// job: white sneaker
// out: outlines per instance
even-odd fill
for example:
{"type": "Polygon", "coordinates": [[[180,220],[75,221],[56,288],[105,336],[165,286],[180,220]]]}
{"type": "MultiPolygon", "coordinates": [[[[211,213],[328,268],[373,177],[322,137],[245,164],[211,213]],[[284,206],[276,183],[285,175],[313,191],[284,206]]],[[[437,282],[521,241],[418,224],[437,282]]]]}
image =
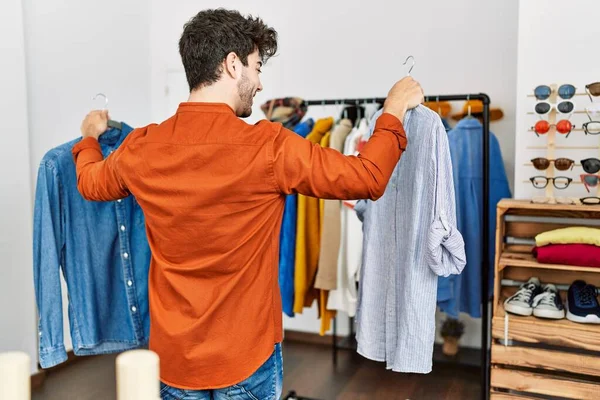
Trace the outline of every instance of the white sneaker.
{"type": "Polygon", "coordinates": [[[518,291],[504,302],[505,311],[515,314],[525,316],[531,316],[533,312],[533,308],[532,304],[535,296],[542,292],[539,279],[535,277],[531,277],[528,282],[522,285],[518,291]]]}
{"type": "Polygon", "coordinates": [[[565,310],[561,298],[554,284],[546,284],[542,293],[535,296],[532,306],[533,306],[533,315],[540,318],[557,319],[561,319],[565,317],[565,310]]]}

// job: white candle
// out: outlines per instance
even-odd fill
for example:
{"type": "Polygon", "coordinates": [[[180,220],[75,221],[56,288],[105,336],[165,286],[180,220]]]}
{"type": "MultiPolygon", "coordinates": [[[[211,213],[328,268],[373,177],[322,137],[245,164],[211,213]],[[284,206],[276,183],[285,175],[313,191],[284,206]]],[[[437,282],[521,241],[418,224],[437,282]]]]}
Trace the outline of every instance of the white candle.
{"type": "Polygon", "coordinates": [[[117,400],[150,400],[159,399],[160,384],[159,371],[159,358],[157,354],[149,350],[133,350],[122,353],[116,358],[117,387],[117,400]]]}
{"type": "Polygon", "coordinates": [[[8,352],[6,353],[0,353],[0,399],[23,400],[31,400],[31,395],[30,358],[27,353],[19,352],[8,352]]]}

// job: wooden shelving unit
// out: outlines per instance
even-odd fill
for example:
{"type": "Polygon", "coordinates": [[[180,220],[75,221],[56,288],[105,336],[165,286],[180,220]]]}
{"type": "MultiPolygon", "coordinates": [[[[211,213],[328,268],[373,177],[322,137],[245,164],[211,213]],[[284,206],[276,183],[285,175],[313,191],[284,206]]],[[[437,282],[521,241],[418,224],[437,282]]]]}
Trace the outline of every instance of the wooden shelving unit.
{"type": "MultiPolygon", "coordinates": [[[[572,399],[600,399],[600,325],[574,323],[566,319],[554,320],[518,316],[506,313],[503,306],[504,300],[516,291],[517,287],[505,287],[501,285],[502,279],[524,282],[534,275],[543,283],[570,285],[576,278],[600,286],[600,268],[538,263],[531,253],[532,245],[516,245],[507,243],[507,238],[532,239],[541,232],[568,226],[589,226],[600,219],[600,206],[549,204],[534,204],[528,201],[503,200],[498,204],[497,217],[495,274],[494,298],[492,322],[491,381],[490,399],[495,400],[509,400],[554,397],[572,399]],[[507,219],[506,216],[520,216],[520,220],[507,219]]],[[[560,292],[564,303],[567,292],[560,292]]]]}

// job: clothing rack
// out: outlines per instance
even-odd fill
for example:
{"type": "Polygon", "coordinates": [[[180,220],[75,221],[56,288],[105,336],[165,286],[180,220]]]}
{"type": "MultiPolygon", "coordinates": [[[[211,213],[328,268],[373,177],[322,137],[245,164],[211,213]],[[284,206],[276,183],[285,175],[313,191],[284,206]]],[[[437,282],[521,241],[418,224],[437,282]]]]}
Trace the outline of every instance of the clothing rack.
{"type": "MultiPolygon", "coordinates": [[[[486,93],[473,94],[433,95],[425,96],[424,101],[459,101],[478,100],[483,103],[483,139],[482,143],[483,181],[483,236],[481,275],[481,298],[482,316],[481,339],[481,387],[482,391],[481,398],[487,400],[489,396],[489,389],[490,357],[488,345],[488,336],[490,329],[490,322],[488,305],[490,300],[489,287],[489,223],[489,150],[490,98],[486,93]]],[[[351,105],[384,104],[386,98],[344,98],[340,99],[305,100],[305,104],[309,106],[323,105],[351,105]]],[[[334,365],[337,364],[337,350],[341,348],[348,348],[338,346],[337,339],[337,323],[334,317],[333,326],[333,339],[332,344],[334,365]]],[[[355,348],[354,328],[353,318],[350,325],[351,333],[348,339],[353,342],[351,348],[355,348]]],[[[296,396],[296,392],[292,391],[284,398],[304,400],[316,400],[296,396]]],[[[463,365],[458,362],[454,364],[463,365]]],[[[493,292],[491,296],[493,301],[493,292]]]]}

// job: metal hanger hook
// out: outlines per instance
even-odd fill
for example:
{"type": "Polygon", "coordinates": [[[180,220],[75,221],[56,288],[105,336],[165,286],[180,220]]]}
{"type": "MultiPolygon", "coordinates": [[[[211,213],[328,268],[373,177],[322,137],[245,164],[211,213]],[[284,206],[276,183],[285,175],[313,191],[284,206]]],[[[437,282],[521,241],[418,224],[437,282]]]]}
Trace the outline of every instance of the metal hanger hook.
{"type": "Polygon", "coordinates": [[[410,76],[411,73],[413,68],[414,68],[416,62],[415,61],[414,57],[411,55],[409,55],[406,59],[403,65],[406,65],[409,59],[412,59],[412,64],[408,72],[407,76],[410,76]]]}
{"type": "Polygon", "coordinates": [[[106,95],[102,93],[99,93],[95,95],[92,100],[96,100],[99,96],[104,98],[105,102],[105,104],[103,110],[106,110],[108,107],[108,99],[106,95]]]}
{"type": "Polygon", "coordinates": [[[471,114],[471,110],[470,95],[467,95],[468,114],[468,118],[469,117],[473,116],[471,114]]]}

